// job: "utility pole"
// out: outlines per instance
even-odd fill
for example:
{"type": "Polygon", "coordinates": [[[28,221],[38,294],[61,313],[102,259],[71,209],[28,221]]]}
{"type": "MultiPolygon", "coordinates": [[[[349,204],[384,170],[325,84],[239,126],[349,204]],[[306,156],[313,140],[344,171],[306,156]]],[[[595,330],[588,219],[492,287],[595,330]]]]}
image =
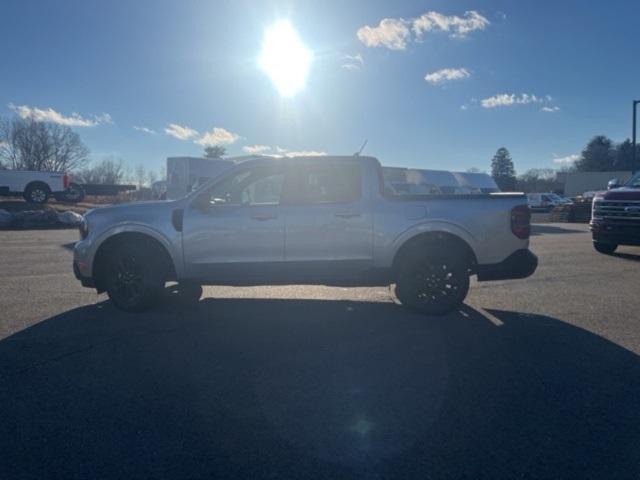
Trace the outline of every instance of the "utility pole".
{"type": "Polygon", "coordinates": [[[633,155],[633,164],[632,169],[634,174],[639,170],[637,162],[637,135],[636,131],[637,121],[637,105],[640,104],[640,100],[633,100],[633,110],[632,133],[633,155]]]}

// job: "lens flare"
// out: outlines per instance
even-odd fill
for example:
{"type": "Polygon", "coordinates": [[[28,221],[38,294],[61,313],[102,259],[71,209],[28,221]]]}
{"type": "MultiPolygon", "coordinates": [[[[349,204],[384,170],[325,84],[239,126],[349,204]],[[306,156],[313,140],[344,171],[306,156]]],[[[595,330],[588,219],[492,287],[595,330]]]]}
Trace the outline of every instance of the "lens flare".
{"type": "Polygon", "coordinates": [[[265,33],[259,63],[260,68],[268,75],[282,97],[292,97],[304,87],[312,58],[312,53],[302,42],[297,33],[288,21],[279,21],[268,29],[265,33]]]}

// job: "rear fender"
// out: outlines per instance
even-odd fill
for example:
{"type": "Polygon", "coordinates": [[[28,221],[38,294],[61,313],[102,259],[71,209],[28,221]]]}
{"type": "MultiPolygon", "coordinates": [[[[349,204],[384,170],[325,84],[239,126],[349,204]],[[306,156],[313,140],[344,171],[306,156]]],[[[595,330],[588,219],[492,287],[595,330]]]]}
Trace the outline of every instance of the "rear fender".
{"type": "Polygon", "coordinates": [[[477,242],[471,233],[465,229],[455,224],[444,221],[429,221],[414,226],[400,234],[393,242],[384,259],[384,266],[392,266],[393,260],[400,249],[406,242],[419,235],[426,233],[436,233],[441,232],[450,234],[458,237],[465,242],[476,256],[477,252],[476,246],[477,242]]]}

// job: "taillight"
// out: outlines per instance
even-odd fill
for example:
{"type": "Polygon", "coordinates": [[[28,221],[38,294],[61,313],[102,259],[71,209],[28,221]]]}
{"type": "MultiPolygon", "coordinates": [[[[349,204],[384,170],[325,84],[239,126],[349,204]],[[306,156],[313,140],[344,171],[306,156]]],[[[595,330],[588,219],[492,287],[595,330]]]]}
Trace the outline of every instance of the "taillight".
{"type": "Polygon", "coordinates": [[[530,225],[531,215],[529,205],[516,205],[511,211],[511,232],[517,237],[521,239],[529,239],[531,229],[530,225]]]}
{"type": "Polygon", "coordinates": [[[67,189],[69,187],[70,183],[70,178],[68,174],[65,174],[63,177],[63,183],[64,189],[67,189]]]}

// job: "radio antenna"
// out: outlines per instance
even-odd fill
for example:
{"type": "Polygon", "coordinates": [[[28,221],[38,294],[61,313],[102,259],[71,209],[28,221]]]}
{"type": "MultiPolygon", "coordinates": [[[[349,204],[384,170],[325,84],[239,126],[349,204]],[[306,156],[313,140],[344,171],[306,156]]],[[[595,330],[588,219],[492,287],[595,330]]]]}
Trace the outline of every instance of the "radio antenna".
{"type": "Polygon", "coordinates": [[[354,153],[354,156],[358,157],[361,154],[368,142],[368,139],[366,139],[362,145],[358,152],[354,153]]]}

